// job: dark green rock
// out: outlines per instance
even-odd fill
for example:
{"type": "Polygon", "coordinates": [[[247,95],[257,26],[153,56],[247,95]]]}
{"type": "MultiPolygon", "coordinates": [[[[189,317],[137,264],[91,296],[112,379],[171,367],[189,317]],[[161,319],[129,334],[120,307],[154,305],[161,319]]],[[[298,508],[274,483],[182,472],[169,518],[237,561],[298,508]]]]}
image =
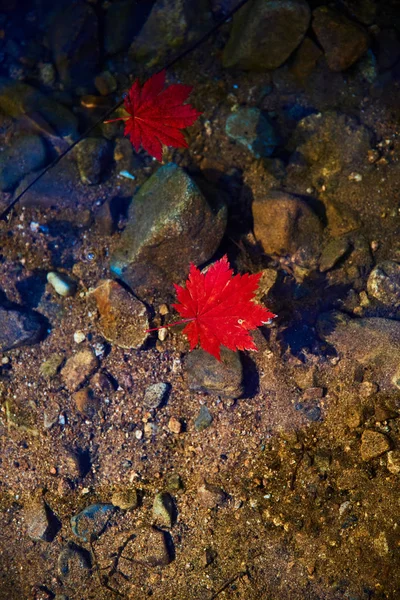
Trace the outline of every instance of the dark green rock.
{"type": "Polygon", "coordinates": [[[189,388],[195,391],[201,391],[229,398],[238,398],[243,392],[243,370],[239,354],[223,347],[221,349],[221,361],[219,361],[212,355],[202,350],[195,350],[188,355],[185,364],[185,368],[188,380],[189,388]]]}
{"type": "Polygon", "coordinates": [[[18,119],[22,117],[28,118],[33,115],[38,115],[43,121],[49,125],[57,136],[73,140],[77,138],[77,120],[71,111],[53,99],[45,95],[30,85],[21,82],[8,79],[4,77],[0,77],[0,111],[9,116],[18,119]]]}
{"type": "Polygon", "coordinates": [[[43,323],[35,313],[26,313],[15,310],[10,310],[0,307],[0,352],[4,352],[22,346],[31,345],[36,343],[41,339],[44,330],[43,323]]]}
{"type": "Polygon", "coordinates": [[[114,274],[122,279],[140,296],[165,287],[172,290],[172,282],[179,282],[186,279],[191,261],[198,266],[210,259],[218,247],[224,233],[226,224],[226,207],[222,204],[214,208],[211,207],[196,184],[183,169],[171,163],[162,167],[145,183],[134,197],[129,210],[128,224],[122,235],[120,245],[111,258],[111,269],[114,274]]]}
{"type": "Polygon", "coordinates": [[[226,133],[232,139],[245,146],[256,158],[265,157],[269,157],[273,152],[279,141],[273,124],[270,119],[257,108],[248,108],[242,107],[228,117],[226,124],[226,133]]]}
{"type": "Polygon", "coordinates": [[[256,70],[275,69],[284,63],[301,42],[307,30],[310,19],[310,8],[305,0],[250,0],[234,17],[230,38],[224,50],[223,59],[223,64],[226,68],[235,66],[247,70],[256,70]]]}
{"type": "Polygon", "coordinates": [[[200,432],[207,428],[212,424],[213,418],[210,412],[206,406],[202,405],[201,407],[198,415],[194,422],[196,431],[200,432]]]}
{"type": "Polygon", "coordinates": [[[71,518],[71,525],[73,533],[82,540],[86,542],[97,539],[104,531],[111,517],[117,509],[111,504],[95,504],[87,507],[78,514],[71,518]]]}
{"type": "Polygon", "coordinates": [[[0,155],[0,190],[5,191],[9,191],[13,189],[23,177],[33,171],[37,170],[46,163],[46,148],[40,136],[30,135],[15,139],[0,155]]]}

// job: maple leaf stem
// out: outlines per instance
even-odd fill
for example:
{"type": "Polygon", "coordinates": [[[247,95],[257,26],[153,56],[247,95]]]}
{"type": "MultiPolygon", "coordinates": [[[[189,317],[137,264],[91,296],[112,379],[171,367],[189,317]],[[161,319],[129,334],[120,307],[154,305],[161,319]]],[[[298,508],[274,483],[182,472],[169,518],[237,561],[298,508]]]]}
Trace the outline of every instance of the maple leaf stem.
{"type": "Polygon", "coordinates": [[[149,332],[151,332],[160,330],[166,328],[172,327],[178,325],[184,324],[190,322],[194,320],[194,318],[188,318],[173,323],[164,325],[156,328],[147,329],[144,331],[149,332]]]}
{"type": "Polygon", "coordinates": [[[119,121],[122,121],[129,120],[130,117],[121,117],[113,119],[104,121],[105,124],[111,123],[119,121]]]}

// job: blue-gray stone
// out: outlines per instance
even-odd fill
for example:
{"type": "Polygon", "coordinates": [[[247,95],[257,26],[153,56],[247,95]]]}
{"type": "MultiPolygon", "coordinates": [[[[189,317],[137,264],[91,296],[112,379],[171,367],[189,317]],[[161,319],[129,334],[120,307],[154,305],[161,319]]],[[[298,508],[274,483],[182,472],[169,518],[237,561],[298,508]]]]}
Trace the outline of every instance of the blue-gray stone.
{"type": "Polygon", "coordinates": [[[116,507],[111,504],[95,504],[87,507],[79,513],[71,518],[71,525],[73,533],[82,540],[86,542],[95,540],[103,533],[111,517],[116,510],[116,507]]]}
{"type": "Polygon", "coordinates": [[[14,140],[4,151],[0,153],[0,190],[5,191],[10,191],[28,174],[44,166],[46,159],[46,149],[41,137],[34,135],[20,137],[14,140]]]}
{"type": "Polygon", "coordinates": [[[239,109],[228,117],[226,124],[226,134],[232,139],[243,145],[257,158],[270,156],[279,142],[274,126],[270,119],[257,108],[248,108],[244,107],[239,109]]]}
{"type": "Polygon", "coordinates": [[[159,168],[140,189],[133,199],[129,210],[127,226],[123,232],[119,246],[111,258],[111,271],[126,282],[139,297],[160,289],[166,286],[172,291],[172,283],[186,280],[190,263],[201,264],[210,259],[218,247],[225,231],[227,214],[225,205],[217,202],[215,206],[210,205],[197,185],[183,169],[171,163],[159,168]]]}
{"type": "Polygon", "coordinates": [[[199,413],[196,419],[195,420],[195,428],[199,433],[210,426],[213,420],[213,418],[210,412],[206,406],[202,405],[200,409],[199,413]]]}

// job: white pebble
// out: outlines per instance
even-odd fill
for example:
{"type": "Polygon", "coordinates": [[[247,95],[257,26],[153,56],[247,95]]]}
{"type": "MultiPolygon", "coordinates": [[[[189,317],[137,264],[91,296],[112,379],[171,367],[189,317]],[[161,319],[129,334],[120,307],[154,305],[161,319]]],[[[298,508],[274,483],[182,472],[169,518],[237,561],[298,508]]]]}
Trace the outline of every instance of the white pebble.
{"type": "Polygon", "coordinates": [[[85,334],[80,330],[79,330],[75,332],[73,336],[74,337],[74,341],[78,344],[82,343],[86,338],[85,334]]]}
{"type": "Polygon", "coordinates": [[[71,296],[75,293],[75,288],[74,284],[65,277],[55,272],[49,272],[47,276],[47,280],[53,287],[57,293],[61,296],[66,297],[71,296]]]}

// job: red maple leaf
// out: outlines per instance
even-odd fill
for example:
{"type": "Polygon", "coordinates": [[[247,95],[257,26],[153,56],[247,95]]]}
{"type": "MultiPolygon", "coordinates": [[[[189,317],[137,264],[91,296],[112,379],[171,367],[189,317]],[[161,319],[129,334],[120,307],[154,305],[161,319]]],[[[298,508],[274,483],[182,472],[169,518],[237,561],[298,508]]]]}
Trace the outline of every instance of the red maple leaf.
{"type": "Polygon", "coordinates": [[[234,275],[226,256],[213,264],[204,275],[192,263],[190,267],[189,276],[185,288],[175,284],[178,302],[172,305],[188,323],[183,331],[190,343],[191,351],[200,343],[201,348],[220,360],[220,346],[222,345],[232,350],[257,350],[249,331],[268,322],[277,315],[253,301],[262,274],[254,274],[234,275]]]}
{"type": "Polygon", "coordinates": [[[161,162],[162,158],[162,145],[177,147],[189,147],[181,130],[193,124],[201,113],[189,104],[183,104],[191,92],[193,87],[181,84],[173,84],[164,89],[166,73],[165,69],[150,77],[141,87],[138,79],[133,83],[124,100],[124,108],[130,115],[107,121],[106,123],[121,120],[125,120],[124,134],[129,137],[137,152],[142,146],[149,154],[161,162]]]}

